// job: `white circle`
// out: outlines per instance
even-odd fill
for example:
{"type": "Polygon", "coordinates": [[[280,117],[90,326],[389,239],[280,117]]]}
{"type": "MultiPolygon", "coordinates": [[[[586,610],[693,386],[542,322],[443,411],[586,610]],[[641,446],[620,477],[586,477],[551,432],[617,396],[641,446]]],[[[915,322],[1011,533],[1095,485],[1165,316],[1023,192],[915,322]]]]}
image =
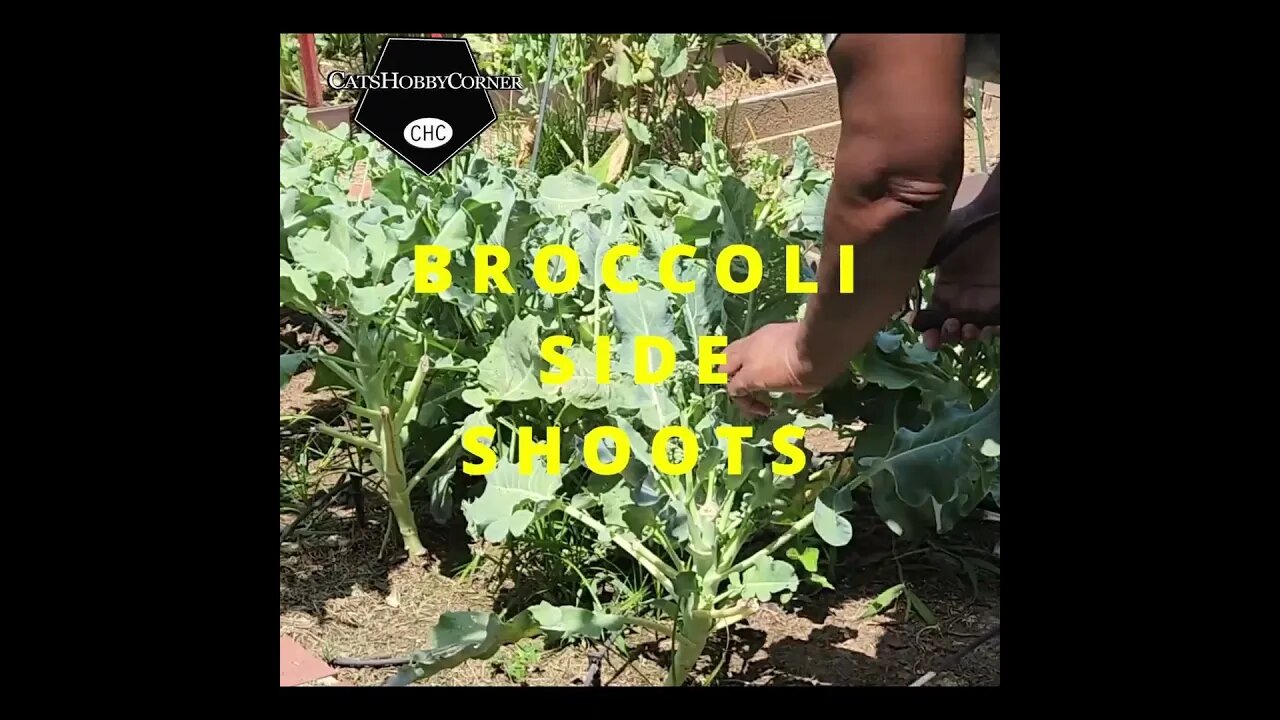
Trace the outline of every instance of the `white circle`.
{"type": "Polygon", "coordinates": [[[426,149],[435,148],[445,144],[452,138],[453,129],[447,122],[434,118],[421,118],[411,122],[405,127],[403,135],[405,140],[413,146],[426,149]]]}

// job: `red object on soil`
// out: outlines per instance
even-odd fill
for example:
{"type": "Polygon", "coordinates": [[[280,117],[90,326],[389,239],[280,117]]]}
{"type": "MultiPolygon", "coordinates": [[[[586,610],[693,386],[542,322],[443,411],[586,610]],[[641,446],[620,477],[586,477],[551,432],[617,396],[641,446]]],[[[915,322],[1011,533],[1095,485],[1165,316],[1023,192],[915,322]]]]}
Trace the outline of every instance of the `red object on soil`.
{"type": "Polygon", "coordinates": [[[334,675],[336,670],[323,661],[307,652],[302,646],[290,637],[281,635],[280,640],[280,685],[284,687],[300,685],[334,675]]]}

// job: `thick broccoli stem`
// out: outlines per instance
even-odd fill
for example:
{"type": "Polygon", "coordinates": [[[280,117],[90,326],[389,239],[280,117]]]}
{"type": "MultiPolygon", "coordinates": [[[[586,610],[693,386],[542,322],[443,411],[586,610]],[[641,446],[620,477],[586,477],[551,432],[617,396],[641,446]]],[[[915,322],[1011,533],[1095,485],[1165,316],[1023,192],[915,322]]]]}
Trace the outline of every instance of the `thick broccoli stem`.
{"type": "Polygon", "coordinates": [[[669,686],[681,686],[691,672],[702,653],[715,621],[709,612],[702,610],[696,610],[682,618],[680,636],[675,639],[676,648],[666,683],[669,686]]]}
{"type": "Polygon", "coordinates": [[[410,503],[398,432],[389,408],[384,405],[380,409],[381,419],[382,473],[386,482],[388,499],[406,549],[412,557],[419,557],[426,554],[426,550],[419,539],[414,515],[410,503]]]}

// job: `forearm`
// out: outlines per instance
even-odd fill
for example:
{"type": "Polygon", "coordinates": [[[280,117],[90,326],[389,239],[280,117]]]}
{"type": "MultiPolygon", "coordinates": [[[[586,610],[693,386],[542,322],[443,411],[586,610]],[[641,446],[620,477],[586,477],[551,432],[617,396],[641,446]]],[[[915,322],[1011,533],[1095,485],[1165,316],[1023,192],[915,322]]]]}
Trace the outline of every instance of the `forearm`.
{"type": "Polygon", "coordinates": [[[840,90],[842,129],[825,217],[823,251],[817,274],[818,292],[809,298],[804,321],[804,344],[815,365],[815,374],[828,381],[856,355],[904,302],[945,224],[961,173],[963,154],[963,38],[959,36],[893,36],[843,36],[833,48],[832,60],[840,90]],[[841,246],[853,246],[854,292],[841,292],[841,246]]]}
{"type": "Polygon", "coordinates": [[[825,241],[817,275],[818,292],[809,297],[804,320],[806,337],[810,344],[811,355],[831,358],[831,372],[837,372],[864,347],[902,305],[918,278],[946,220],[947,211],[931,209],[917,214],[904,214],[881,227],[868,228],[863,217],[870,211],[855,209],[830,209],[825,225],[825,241]],[[840,247],[845,244],[854,245],[854,293],[840,293],[840,247]]]}

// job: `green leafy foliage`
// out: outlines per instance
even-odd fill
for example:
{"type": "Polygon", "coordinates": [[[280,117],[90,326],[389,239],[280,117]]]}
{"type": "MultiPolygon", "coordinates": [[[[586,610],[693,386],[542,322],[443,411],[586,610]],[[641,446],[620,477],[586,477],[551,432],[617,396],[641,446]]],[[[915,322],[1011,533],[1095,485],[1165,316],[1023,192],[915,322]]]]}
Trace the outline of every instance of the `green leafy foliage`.
{"type": "Polygon", "coordinates": [[[907,587],[905,591],[911,609],[928,625],[936,625],[938,622],[934,613],[914,591],[907,587]]]}
{"type": "Polygon", "coordinates": [[[1000,397],[998,389],[977,411],[960,402],[944,400],[936,396],[930,409],[915,411],[929,419],[919,430],[912,429],[910,421],[898,416],[894,434],[882,455],[869,455],[860,460],[866,474],[871,477],[873,498],[877,511],[895,532],[914,539],[928,532],[945,533],[970,514],[995,485],[998,494],[998,458],[987,458],[979,449],[989,441],[998,442],[1000,397]]]}
{"type": "Polygon", "coordinates": [[[850,491],[846,488],[838,490],[829,486],[819,495],[815,508],[815,516],[814,527],[822,539],[829,544],[837,547],[846,545],[852,539],[852,526],[848,519],[840,515],[853,509],[853,502],[850,491]]]}
{"type": "Polygon", "coordinates": [[[499,663],[495,661],[512,681],[518,683],[523,683],[534,669],[541,657],[541,651],[529,641],[521,641],[512,647],[512,651],[499,663]]]}
{"type": "Polygon", "coordinates": [[[561,483],[559,478],[548,473],[542,462],[535,462],[533,474],[522,474],[513,463],[502,460],[495,471],[488,475],[484,493],[473,502],[463,503],[463,509],[470,525],[490,542],[500,542],[509,536],[519,536],[534,518],[535,511],[553,500],[561,483]]]}
{"type": "Polygon", "coordinates": [[[484,660],[493,657],[501,647],[544,633],[553,638],[565,639],[574,637],[599,638],[608,630],[620,627],[623,623],[622,618],[601,613],[592,613],[570,606],[558,607],[543,602],[504,621],[495,614],[483,612],[445,612],[432,631],[432,647],[410,654],[410,663],[385,684],[392,686],[407,685],[471,659],[484,660]]]}
{"type": "Polygon", "coordinates": [[[906,589],[905,584],[898,584],[887,589],[879,594],[860,615],[858,619],[865,619],[880,614],[894,603],[897,599],[906,589]]]}
{"type": "Polygon", "coordinates": [[[451,668],[473,659],[483,660],[492,657],[501,647],[535,635],[541,630],[531,611],[526,611],[505,622],[494,614],[483,612],[445,612],[432,631],[433,645],[428,649],[415,652],[410,657],[410,663],[385,684],[393,686],[407,685],[443,670],[451,668]]]}
{"type": "Polygon", "coordinates": [[[538,374],[545,365],[541,358],[539,347],[539,319],[535,316],[525,316],[508,325],[496,339],[490,351],[480,362],[478,368],[478,382],[484,390],[487,404],[495,405],[501,402],[512,402],[543,398],[543,392],[538,374]]]}
{"type": "Polygon", "coordinates": [[[766,602],[774,595],[788,590],[793,591],[798,588],[798,580],[793,567],[787,563],[770,558],[765,558],[751,566],[739,576],[735,574],[730,577],[731,586],[740,592],[743,598],[754,598],[766,602]]]}
{"type": "Polygon", "coordinates": [[[280,385],[282,389],[297,371],[302,363],[306,358],[306,353],[285,353],[280,355],[280,385]]]}

